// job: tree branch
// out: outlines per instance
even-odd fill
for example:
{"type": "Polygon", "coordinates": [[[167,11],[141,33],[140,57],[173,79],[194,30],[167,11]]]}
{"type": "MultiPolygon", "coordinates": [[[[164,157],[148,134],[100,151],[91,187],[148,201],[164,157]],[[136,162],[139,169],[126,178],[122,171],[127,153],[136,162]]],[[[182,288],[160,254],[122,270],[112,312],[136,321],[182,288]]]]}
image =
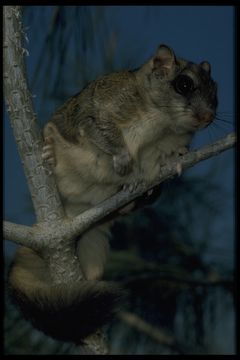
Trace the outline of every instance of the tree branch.
{"type": "Polygon", "coordinates": [[[179,174],[179,168],[185,170],[195,165],[199,162],[214,156],[234,146],[236,142],[236,137],[235,133],[231,133],[224,138],[217,141],[198,150],[190,152],[173,160],[169,161],[169,163],[162,167],[160,175],[150,184],[139,183],[139,185],[135,191],[131,192],[123,190],[119,192],[115,195],[92,208],[77,216],[71,221],[72,233],[77,235],[84,231],[97,222],[137,198],[164,181],[173,177],[179,174]]]}
{"type": "MultiPolygon", "coordinates": [[[[22,34],[24,34],[21,22],[21,6],[3,6],[4,35],[3,39],[4,57],[4,93],[10,120],[28,183],[39,227],[29,229],[29,228],[19,225],[11,224],[6,222],[4,227],[5,237],[13,240],[19,244],[29,246],[37,250],[39,246],[44,245],[33,236],[43,227],[45,235],[47,228],[46,223],[52,225],[51,230],[45,240],[45,251],[49,247],[55,248],[56,260],[51,261],[50,265],[59,264],[49,272],[56,276],[55,282],[61,277],[63,283],[72,278],[80,279],[82,275],[80,267],[76,257],[68,250],[75,250],[75,244],[70,244],[70,238],[68,249],[63,251],[55,243],[52,228],[57,228],[57,225],[64,216],[64,212],[56,185],[54,177],[44,163],[42,157],[42,151],[43,141],[33,108],[32,98],[28,89],[24,59],[27,50],[22,47],[22,34]],[[64,270],[64,277],[58,274],[64,270]],[[41,225],[45,222],[45,226],[41,225]]],[[[92,342],[92,349],[99,350],[99,354],[105,348],[101,345],[100,337],[92,342]]],[[[91,339],[85,348],[90,348],[91,339]]],[[[60,233],[59,243],[63,238],[60,233]]]]}
{"type": "Polygon", "coordinates": [[[172,349],[177,352],[181,354],[185,354],[187,353],[186,349],[183,349],[176,341],[172,336],[168,335],[165,331],[158,328],[148,323],[135,314],[126,311],[122,311],[117,315],[120,320],[124,322],[131,327],[143,333],[151,338],[155,341],[162,345],[172,349]]]}
{"type": "MultiPolygon", "coordinates": [[[[44,233],[51,232],[56,234],[60,232],[59,237],[61,236],[69,238],[79,236],[90,227],[127,204],[146,193],[149,190],[157,186],[164,181],[179,174],[179,167],[185,170],[195,165],[199,162],[216,155],[234,146],[236,141],[236,135],[233,133],[228,135],[224,138],[217,141],[198,150],[190,152],[171,161],[162,167],[160,175],[150,184],[140,183],[135,191],[131,192],[123,190],[92,208],[80,214],[74,218],[62,221],[63,226],[59,227],[59,222],[52,223],[51,231],[48,224],[43,223],[38,225],[38,232],[41,227],[44,233]]],[[[12,230],[13,237],[12,240],[18,243],[23,237],[21,239],[15,238],[17,231],[14,234],[12,230]]],[[[10,240],[10,232],[6,233],[4,228],[4,236],[10,240]]],[[[17,229],[17,225],[15,225],[15,229],[17,229]]]]}
{"type": "MultiPolygon", "coordinates": [[[[4,6],[4,84],[5,96],[8,108],[11,123],[18,146],[19,151],[24,167],[37,216],[38,222],[45,221],[51,221],[61,219],[64,215],[59,196],[53,176],[50,176],[44,164],[41,156],[42,148],[42,138],[36,122],[31,96],[28,90],[25,72],[24,60],[23,56],[26,51],[22,48],[21,39],[22,28],[21,21],[21,6],[4,6]]],[[[151,184],[139,184],[138,188],[133,192],[125,191],[120,192],[91,209],[77,216],[69,222],[66,231],[76,236],[106,216],[132,201],[136,198],[142,195],[148,190],[179,173],[179,168],[186,169],[201,161],[217,154],[231,147],[235,144],[236,140],[235,134],[233,133],[222,139],[197,151],[191,152],[169,163],[162,167],[160,176],[151,184]]]]}
{"type": "Polygon", "coordinates": [[[32,99],[28,89],[24,59],[24,55],[27,51],[22,46],[22,35],[23,33],[21,21],[21,6],[3,6],[4,19],[4,36],[3,40],[4,56],[4,93],[10,120],[13,130],[29,187],[35,211],[38,221],[49,221],[61,218],[64,214],[60,199],[53,176],[50,176],[41,156],[43,142],[41,134],[36,121],[36,116],[33,109],[32,99]]]}
{"type": "Polygon", "coordinates": [[[24,246],[31,247],[35,248],[35,242],[33,242],[33,228],[31,227],[26,226],[12,223],[13,222],[4,221],[3,223],[3,227],[4,237],[6,240],[10,240],[15,242],[16,243],[24,246]]]}

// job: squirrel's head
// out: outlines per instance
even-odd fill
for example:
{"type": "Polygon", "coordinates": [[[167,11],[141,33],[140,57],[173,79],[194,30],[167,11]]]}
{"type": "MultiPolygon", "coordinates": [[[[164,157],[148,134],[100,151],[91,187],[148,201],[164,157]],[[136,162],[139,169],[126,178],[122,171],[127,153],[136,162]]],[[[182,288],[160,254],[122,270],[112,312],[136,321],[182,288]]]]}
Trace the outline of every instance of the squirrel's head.
{"type": "Polygon", "coordinates": [[[144,83],[147,88],[151,101],[164,113],[170,115],[175,126],[179,131],[183,130],[196,131],[209,125],[215,119],[217,104],[217,84],[211,77],[211,66],[206,60],[197,65],[192,62],[181,59],[176,57],[172,49],[165,45],[160,45],[156,53],[140,70],[141,75],[144,79],[144,83]]]}

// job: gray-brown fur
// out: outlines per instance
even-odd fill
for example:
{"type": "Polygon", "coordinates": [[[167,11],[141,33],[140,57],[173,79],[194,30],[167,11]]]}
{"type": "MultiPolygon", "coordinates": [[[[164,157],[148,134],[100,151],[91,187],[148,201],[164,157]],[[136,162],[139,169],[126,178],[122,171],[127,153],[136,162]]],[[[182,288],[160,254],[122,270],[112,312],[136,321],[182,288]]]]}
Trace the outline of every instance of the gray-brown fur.
{"type": "MultiPolygon", "coordinates": [[[[194,133],[209,124],[214,118],[217,104],[216,85],[210,74],[210,63],[204,62],[198,65],[176,57],[171,49],[164,45],[159,47],[155,55],[136,71],[123,71],[104,76],[92,82],[77,95],[68,100],[51,118],[44,129],[45,147],[42,155],[52,166],[66,215],[71,218],[99,203],[114,194],[123,186],[135,184],[141,180],[145,182],[151,181],[158,175],[162,165],[173,157],[186,151],[194,133]]],[[[66,315],[67,329],[72,326],[67,318],[70,310],[74,322],[74,311],[83,316],[81,335],[85,334],[84,327],[88,328],[88,318],[92,318],[92,314],[99,316],[98,303],[91,299],[105,293],[107,308],[100,307],[100,313],[111,309],[116,295],[114,288],[107,288],[105,283],[94,281],[102,277],[109,250],[108,239],[110,235],[111,222],[97,226],[83,234],[76,242],[76,254],[86,280],[77,284],[69,284],[69,288],[52,287],[49,281],[47,265],[39,256],[25,250],[18,255],[17,261],[10,274],[11,290],[20,300],[26,313],[29,306],[28,317],[35,316],[35,320],[40,323],[39,328],[53,336],[51,323],[48,319],[49,309],[54,309],[56,316],[66,315]],[[92,310],[83,305],[84,313],[81,312],[82,300],[93,306],[92,310]],[[39,319],[39,304],[41,304],[41,318],[45,318],[43,323],[39,319]]],[[[65,328],[61,330],[59,325],[58,339],[65,337],[65,328]]],[[[80,315],[77,315],[78,322],[81,323],[80,315]]],[[[94,322],[99,324],[98,319],[94,322]]]]}

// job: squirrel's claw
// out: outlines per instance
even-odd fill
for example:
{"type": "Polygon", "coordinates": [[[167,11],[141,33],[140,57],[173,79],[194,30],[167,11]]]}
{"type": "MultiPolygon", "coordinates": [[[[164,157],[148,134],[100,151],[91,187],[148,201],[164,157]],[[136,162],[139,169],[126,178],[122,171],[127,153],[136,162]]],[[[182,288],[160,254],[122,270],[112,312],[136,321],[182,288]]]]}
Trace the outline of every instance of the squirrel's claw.
{"type": "Polygon", "coordinates": [[[51,166],[53,167],[56,166],[56,159],[54,153],[53,146],[53,142],[51,138],[47,137],[46,139],[45,137],[45,145],[43,147],[42,155],[42,159],[46,162],[51,166]]]}
{"type": "Polygon", "coordinates": [[[142,187],[146,184],[141,180],[137,180],[133,182],[128,184],[124,184],[123,186],[123,190],[125,191],[129,191],[131,193],[135,191],[140,187],[142,187]]]}

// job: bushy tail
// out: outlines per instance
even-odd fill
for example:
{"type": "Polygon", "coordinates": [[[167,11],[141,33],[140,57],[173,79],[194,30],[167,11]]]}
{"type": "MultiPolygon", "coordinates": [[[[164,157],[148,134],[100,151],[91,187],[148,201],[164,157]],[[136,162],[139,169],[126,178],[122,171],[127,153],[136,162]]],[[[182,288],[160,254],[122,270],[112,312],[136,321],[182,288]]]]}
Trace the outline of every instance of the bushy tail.
{"type": "Polygon", "coordinates": [[[26,248],[20,248],[17,252],[15,260],[9,272],[9,288],[11,297],[23,313],[24,317],[32,323],[34,327],[51,337],[60,341],[73,342],[77,344],[81,343],[81,340],[94,332],[110,320],[121,302],[123,294],[118,286],[110,282],[98,281],[89,281],[87,280],[72,284],[55,286],[51,285],[45,262],[40,256],[30,249],[26,248]]]}

